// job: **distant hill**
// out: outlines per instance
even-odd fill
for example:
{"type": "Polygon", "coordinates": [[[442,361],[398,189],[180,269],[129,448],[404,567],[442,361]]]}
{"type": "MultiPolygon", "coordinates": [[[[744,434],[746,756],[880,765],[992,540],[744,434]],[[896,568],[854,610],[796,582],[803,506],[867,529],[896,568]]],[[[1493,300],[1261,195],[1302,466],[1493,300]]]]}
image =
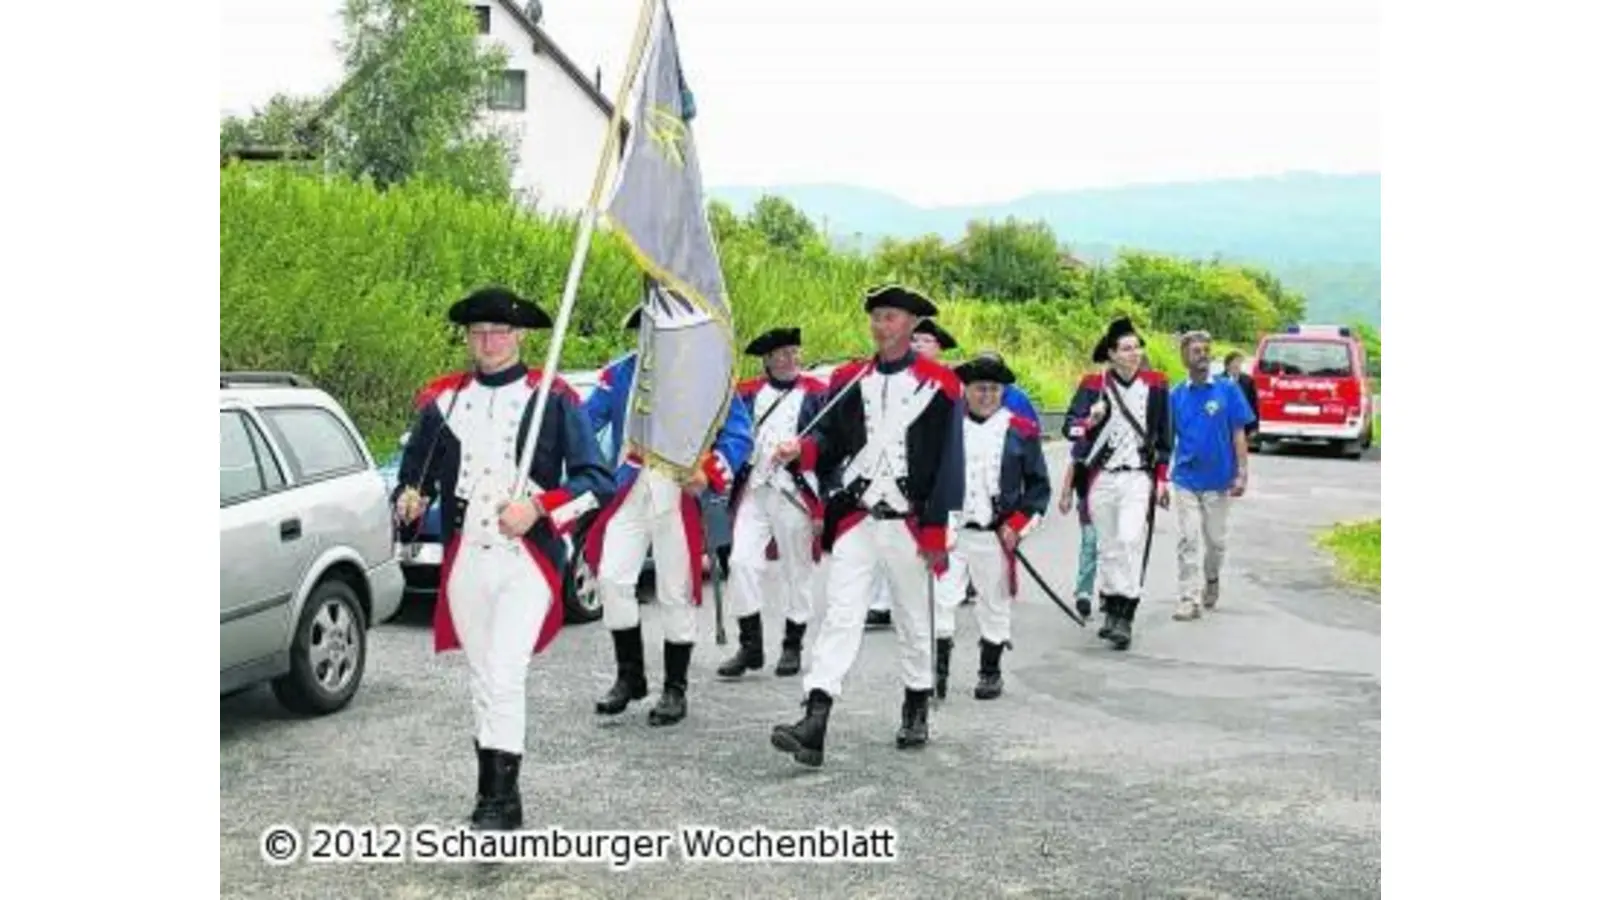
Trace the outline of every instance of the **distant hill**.
{"type": "Polygon", "coordinates": [[[1078,257],[1101,260],[1112,257],[1121,246],[1196,258],[1216,258],[1261,264],[1308,299],[1308,318],[1323,322],[1359,319],[1381,326],[1381,227],[1380,176],[1374,175],[1289,174],[1284,176],[1035,193],[1002,204],[922,208],[885,192],[843,184],[713,187],[709,193],[743,213],[764,193],[789,198],[841,245],[870,247],[882,238],[937,234],[948,240],[958,239],[972,219],[1044,220],[1078,257]]]}

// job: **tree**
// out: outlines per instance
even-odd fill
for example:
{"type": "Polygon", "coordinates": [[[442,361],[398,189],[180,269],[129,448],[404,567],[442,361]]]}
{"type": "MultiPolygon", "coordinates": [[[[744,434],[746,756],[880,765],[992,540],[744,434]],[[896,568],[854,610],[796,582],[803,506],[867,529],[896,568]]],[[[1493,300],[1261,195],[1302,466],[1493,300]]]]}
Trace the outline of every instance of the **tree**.
{"type": "Polygon", "coordinates": [[[930,234],[917,239],[905,240],[885,239],[880,243],[875,255],[876,266],[883,274],[884,280],[904,283],[938,295],[952,296],[959,290],[961,278],[961,259],[936,235],[930,234]]]}
{"type": "Polygon", "coordinates": [[[748,218],[749,225],[762,235],[770,246],[800,251],[818,240],[817,229],[804,213],[786,199],[773,195],[763,195],[755,204],[748,218]]]}
{"type": "Polygon", "coordinates": [[[966,235],[958,248],[962,286],[967,295],[1011,302],[1052,298],[1061,295],[1064,283],[1062,253],[1053,233],[1044,222],[1024,223],[1009,217],[1004,223],[973,221],[968,224],[966,235]]]}
{"type": "Polygon", "coordinates": [[[514,151],[507,136],[480,121],[491,88],[504,73],[505,51],[480,48],[475,17],[469,6],[453,0],[345,0],[343,55],[348,79],[329,117],[330,154],[336,168],[354,177],[369,177],[381,188],[418,177],[449,184],[471,195],[508,196],[514,151]]]}
{"type": "Polygon", "coordinates": [[[255,108],[247,118],[229,116],[221,122],[221,150],[224,155],[248,147],[263,147],[304,151],[309,154],[315,152],[316,147],[304,130],[323,102],[323,98],[308,96],[297,97],[280,93],[272,96],[264,106],[255,108]]]}
{"type": "Polygon", "coordinates": [[[1266,270],[1254,267],[1246,266],[1240,268],[1245,276],[1249,278],[1266,297],[1276,312],[1277,318],[1271,327],[1281,328],[1304,319],[1306,315],[1306,301],[1305,297],[1284,287],[1279,279],[1266,270]]]}

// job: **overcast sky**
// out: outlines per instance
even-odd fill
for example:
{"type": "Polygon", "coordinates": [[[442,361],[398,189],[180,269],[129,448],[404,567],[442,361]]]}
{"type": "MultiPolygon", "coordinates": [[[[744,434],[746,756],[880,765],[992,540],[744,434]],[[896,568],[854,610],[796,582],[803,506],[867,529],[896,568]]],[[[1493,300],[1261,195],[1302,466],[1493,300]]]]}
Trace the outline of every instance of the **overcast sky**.
{"type": "MultiPolygon", "coordinates": [[[[1301,171],[1372,172],[1380,169],[1379,12],[1377,0],[933,0],[677,0],[672,5],[687,79],[700,112],[694,124],[706,180],[713,185],[764,185],[827,182],[873,187],[922,204],[1002,201],[1030,191],[1301,171]]],[[[245,112],[277,92],[312,93],[339,81],[339,0],[223,0],[222,111],[245,112]]],[[[586,72],[601,67],[605,91],[614,97],[639,9],[639,0],[545,0],[543,26],[586,72]]]]}

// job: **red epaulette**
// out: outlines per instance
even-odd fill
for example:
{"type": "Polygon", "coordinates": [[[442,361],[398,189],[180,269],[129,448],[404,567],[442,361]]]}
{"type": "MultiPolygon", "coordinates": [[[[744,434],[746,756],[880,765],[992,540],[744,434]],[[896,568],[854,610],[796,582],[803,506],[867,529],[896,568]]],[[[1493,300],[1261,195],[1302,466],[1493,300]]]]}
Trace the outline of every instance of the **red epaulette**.
{"type": "Polygon", "coordinates": [[[1013,413],[1009,424],[1010,429],[1016,432],[1024,439],[1035,439],[1039,437],[1041,432],[1039,425],[1032,420],[1020,415],[1013,413]]]}
{"type": "Polygon", "coordinates": [[[802,374],[799,380],[799,387],[803,393],[810,394],[816,394],[828,391],[828,384],[821,379],[808,374],[802,374]]]}
{"type": "Polygon", "coordinates": [[[867,359],[859,359],[844,364],[833,370],[830,377],[829,390],[836,390],[841,389],[851,382],[871,361],[867,359]]]}
{"type": "MultiPolygon", "coordinates": [[[[557,373],[551,387],[552,394],[559,394],[575,404],[581,403],[581,398],[573,388],[557,373]]],[[[526,380],[528,385],[536,390],[540,383],[542,376],[541,370],[530,368],[526,380]]]]}
{"type": "Polygon", "coordinates": [[[920,356],[912,363],[911,370],[921,382],[933,381],[952,402],[958,401],[962,394],[962,383],[953,370],[941,363],[920,356]]]}
{"type": "Polygon", "coordinates": [[[458,371],[437,377],[427,382],[418,392],[415,399],[415,407],[420,410],[436,400],[444,391],[458,388],[470,379],[470,372],[458,371]]]}
{"type": "Polygon", "coordinates": [[[1105,376],[1103,371],[1097,371],[1084,374],[1080,380],[1079,388],[1084,389],[1098,391],[1103,389],[1105,376]]]}
{"type": "Polygon", "coordinates": [[[1154,370],[1139,370],[1136,376],[1150,387],[1168,387],[1169,381],[1167,377],[1164,373],[1154,370]]]}
{"type": "Polygon", "coordinates": [[[765,377],[758,376],[738,382],[736,386],[736,391],[741,397],[750,398],[757,394],[766,385],[767,381],[765,377]]]}

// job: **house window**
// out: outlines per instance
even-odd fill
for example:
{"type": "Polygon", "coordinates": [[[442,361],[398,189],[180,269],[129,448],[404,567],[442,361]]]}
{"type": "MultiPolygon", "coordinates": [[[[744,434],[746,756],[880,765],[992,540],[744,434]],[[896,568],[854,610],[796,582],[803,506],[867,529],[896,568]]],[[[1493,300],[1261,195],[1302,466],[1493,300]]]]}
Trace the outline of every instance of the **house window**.
{"type": "Polygon", "coordinates": [[[473,9],[476,16],[478,32],[481,35],[490,33],[490,7],[486,6],[474,6],[473,9]]]}
{"type": "Polygon", "coordinates": [[[526,109],[526,72],[521,70],[505,70],[490,87],[488,105],[490,109],[521,111],[526,109]]]}

